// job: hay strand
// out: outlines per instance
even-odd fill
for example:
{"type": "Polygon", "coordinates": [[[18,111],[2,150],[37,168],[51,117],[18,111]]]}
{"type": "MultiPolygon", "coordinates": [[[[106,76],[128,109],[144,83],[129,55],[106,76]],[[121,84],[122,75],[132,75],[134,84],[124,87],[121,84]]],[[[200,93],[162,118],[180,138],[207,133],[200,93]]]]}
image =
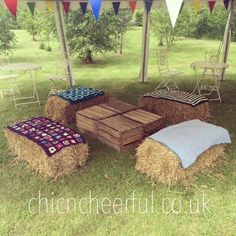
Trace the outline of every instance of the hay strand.
{"type": "Polygon", "coordinates": [[[191,166],[187,169],[182,169],[179,157],[175,153],[171,151],[165,146],[151,139],[147,139],[138,147],[136,155],[137,160],[136,165],[136,170],[151,177],[155,181],[163,183],[169,185],[174,185],[180,182],[182,182],[194,176],[199,173],[204,172],[209,170],[225,159],[225,145],[218,145],[213,147],[209,149],[200,156],[198,158],[195,164],[191,166]]]}

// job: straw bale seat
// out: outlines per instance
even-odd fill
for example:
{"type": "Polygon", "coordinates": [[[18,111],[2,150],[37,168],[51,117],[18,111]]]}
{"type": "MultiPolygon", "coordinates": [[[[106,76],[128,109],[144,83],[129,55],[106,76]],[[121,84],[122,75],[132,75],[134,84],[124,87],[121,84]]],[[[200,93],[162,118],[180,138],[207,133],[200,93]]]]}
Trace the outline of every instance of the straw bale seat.
{"type": "Polygon", "coordinates": [[[41,117],[37,118],[34,118],[9,126],[5,130],[5,134],[11,151],[14,156],[16,161],[26,161],[29,167],[30,167],[42,176],[56,179],[62,176],[68,175],[75,171],[80,167],[84,166],[88,158],[88,145],[82,136],[69,128],[63,126],[47,118],[41,117]]]}
{"type": "Polygon", "coordinates": [[[108,92],[103,92],[103,91],[90,88],[86,88],[80,87],[72,90],[68,90],[64,92],[62,92],[57,95],[51,96],[47,101],[45,108],[45,116],[62,124],[65,125],[75,122],[76,118],[76,112],[83,109],[106,102],[109,98],[110,96],[108,92]],[[70,94],[71,97],[68,98],[67,94],[70,94]]]}
{"type": "Polygon", "coordinates": [[[186,92],[174,90],[156,90],[156,91],[149,93],[143,95],[139,100],[139,107],[145,110],[159,115],[163,117],[167,121],[171,123],[175,124],[194,119],[199,119],[203,121],[208,121],[210,116],[208,99],[203,96],[199,95],[191,94],[186,92]]]}
{"type": "Polygon", "coordinates": [[[153,179],[154,181],[163,183],[169,185],[174,185],[180,182],[185,181],[199,173],[209,170],[225,159],[225,146],[231,142],[228,132],[225,129],[197,120],[185,122],[166,128],[149,137],[138,147],[136,155],[137,160],[136,165],[136,169],[141,173],[145,174],[153,179]]]}

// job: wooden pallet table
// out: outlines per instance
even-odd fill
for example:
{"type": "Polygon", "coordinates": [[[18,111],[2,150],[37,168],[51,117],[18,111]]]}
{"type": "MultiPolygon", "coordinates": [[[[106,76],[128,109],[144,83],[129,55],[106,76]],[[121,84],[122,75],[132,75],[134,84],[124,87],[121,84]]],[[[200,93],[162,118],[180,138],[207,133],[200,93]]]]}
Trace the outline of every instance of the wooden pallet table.
{"type": "Polygon", "coordinates": [[[103,119],[108,118],[117,114],[116,112],[110,110],[97,105],[78,111],[76,114],[76,120],[77,128],[82,132],[88,132],[94,137],[96,137],[98,132],[98,125],[99,121],[103,119]]]}
{"type": "Polygon", "coordinates": [[[116,115],[116,116],[101,120],[99,123],[98,139],[102,142],[110,146],[119,151],[131,148],[133,148],[137,147],[140,142],[143,138],[143,128],[142,124],[139,123],[120,115],[116,115]]]}
{"type": "Polygon", "coordinates": [[[132,105],[116,99],[110,98],[112,99],[109,99],[106,103],[100,104],[100,106],[115,112],[118,114],[120,114],[133,110],[137,109],[137,106],[132,105]]]}
{"type": "Polygon", "coordinates": [[[128,112],[123,114],[123,116],[134,121],[138,122],[142,124],[144,129],[144,136],[148,136],[158,131],[164,127],[164,121],[162,117],[157,115],[140,109],[135,109],[137,110],[130,111],[128,112]]]}

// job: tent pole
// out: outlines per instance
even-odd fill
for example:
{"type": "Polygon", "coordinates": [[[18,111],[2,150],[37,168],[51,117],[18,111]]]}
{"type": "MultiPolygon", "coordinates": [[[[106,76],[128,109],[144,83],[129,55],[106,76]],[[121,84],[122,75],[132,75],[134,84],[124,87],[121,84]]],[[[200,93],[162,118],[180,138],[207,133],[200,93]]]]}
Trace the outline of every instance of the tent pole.
{"type": "MultiPolygon", "coordinates": [[[[230,6],[228,18],[226,26],[224,35],[223,54],[222,62],[225,63],[227,63],[228,59],[229,47],[230,47],[231,37],[231,29],[233,16],[234,6],[235,0],[233,0],[230,2],[230,6]]],[[[224,80],[225,78],[225,68],[222,72],[222,75],[221,80],[224,80]]]]}
{"type": "Polygon", "coordinates": [[[69,87],[72,87],[74,84],[74,82],[72,74],[72,69],[70,60],[70,56],[69,47],[67,41],[65,27],[63,11],[63,8],[60,1],[53,1],[54,3],[54,15],[57,29],[60,46],[62,59],[63,61],[63,65],[68,83],[69,87]]]}
{"type": "Polygon", "coordinates": [[[142,83],[147,82],[148,78],[148,60],[149,50],[150,32],[150,13],[145,7],[144,12],[143,22],[142,35],[142,48],[141,61],[140,78],[140,82],[142,83]]]}

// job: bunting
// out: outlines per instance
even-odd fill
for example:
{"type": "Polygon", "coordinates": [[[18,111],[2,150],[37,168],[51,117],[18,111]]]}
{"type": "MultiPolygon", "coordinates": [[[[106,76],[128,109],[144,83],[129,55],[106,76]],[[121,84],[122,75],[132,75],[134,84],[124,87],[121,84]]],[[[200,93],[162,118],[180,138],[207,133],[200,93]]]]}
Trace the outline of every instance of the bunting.
{"type": "MultiPolygon", "coordinates": [[[[166,4],[170,17],[172,26],[175,27],[178,16],[182,11],[185,3],[183,0],[165,0],[166,4]]],[[[89,0],[93,14],[97,22],[98,21],[101,8],[102,4],[102,0],[89,0]]],[[[12,15],[16,17],[17,11],[18,0],[3,0],[3,2],[12,15]]],[[[36,0],[34,1],[30,0],[26,1],[26,3],[33,17],[35,14],[36,4],[36,0]]],[[[71,0],[56,0],[62,2],[64,10],[66,14],[69,12],[71,5],[71,0]]],[[[121,3],[120,0],[113,0],[112,4],[115,14],[118,15],[121,3]]],[[[133,15],[136,9],[137,0],[128,0],[130,9],[133,15]]],[[[85,14],[88,6],[88,1],[82,0],[82,2],[79,2],[82,13],[85,14]]],[[[144,4],[146,9],[148,13],[150,12],[153,4],[153,0],[144,0],[144,4]]],[[[198,13],[200,8],[201,0],[193,0],[193,7],[196,14],[198,13]]],[[[211,14],[216,6],[216,0],[208,0],[208,6],[211,14]]],[[[53,11],[54,6],[53,5],[53,0],[41,0],[44,1],[49,11],[53,11]]],[[[223,3],[227,11],[230,5],[230,0],[222,0],[223,3]]]]}
{"type": "Polygon", "coordinates": [[[85,15],[87,8],[87,2],[80,2],[80,4],[81,10],[83,15],[85,15]]]}
{"type": "Polygon", "coordinates": [[[171,21],[173,28],[174,28],[179,14],[180,12],[181,7],[183,2],[183,0],[166,0],[166,2],[169,13],[171,20],[171,21]]]}
{"type": "Polygon", "coordinates": [[[70,8],[70,2],[65,0],[62,0],[62,2],[65,13],[66,14],[69,12],[70,8]]]}
{"type": "Polygon", "coordinates": [[[224,0],[223,3],[224,1],[224,5],[227,10],[228,10],[230,0],[224,0]]]}
{"type": "Polygon", "coordinates": [[[118,15],[120,4],[120,2],[112,2],[113,8],[116,16],[117,15],[118,15]]]}
{"type": "Polygon", "coordinates": [[[28,7],[32,15],[33,16],[34,16],[35,8],[35,2],[27,2],[28,7]]]}
{"type": "Polygon", "coordinates": [[[8,9],[15,18],[17,14],[17,5],[18,1],[16,0],[4,0],[4,2],[8,9]]]}
{"type": "Polygon", "coordinates": [[[210,13],[212,13],[215,6],[216,1],[208,1],[208,5],[210,10],[210,13]]]}
{"type": "Polygon", "coordinates": [[[152,5],[153,1],[151,0],[145,0],[145,6],[148,13],[150,12],[152,5]]]}
{"type": "Polygon", "coordinates": [[[134,14],[136,7],[136,1],[129,1],[129,5],[132,12],[132,14],[134,14]]]}
{"type": "Polygon", "coordinates": [[[196,14],[198,14],[200,7],[200,0],[194,0],[193,7],[196,14]]]}
{"type": "Polygon", "coordinates": [[[96,21],[98,21],[99,17],[99,15],[101,7],[102,0],[90,0],[90,2],[94,16],[95,16],[96,21]]]}
{"type": "Polygon", "coordinates": [[[46,2],[47,7],[48,11],[52,12],[53,10],[53,4],[52,0],[45,0],[46,2]]]}

